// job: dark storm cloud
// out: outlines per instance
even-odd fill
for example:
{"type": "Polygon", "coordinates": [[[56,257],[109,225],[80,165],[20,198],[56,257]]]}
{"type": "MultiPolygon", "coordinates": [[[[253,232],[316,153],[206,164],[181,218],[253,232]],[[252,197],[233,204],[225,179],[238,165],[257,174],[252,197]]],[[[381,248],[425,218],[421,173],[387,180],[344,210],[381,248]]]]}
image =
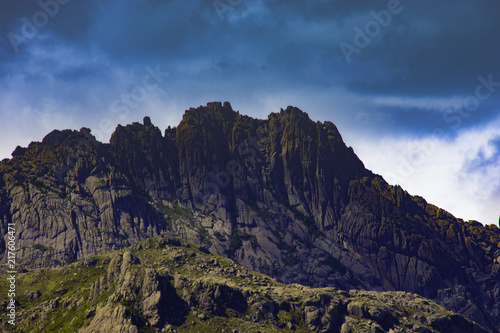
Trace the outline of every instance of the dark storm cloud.
{"type": "MultiPolygon", "coordinates": [[[[366,125],[375,129],[382,125],[394,131],[425,133],[443,121],[439,102],[433,107],[407,107],[379,101],[395,97],[427,100],[465,97],[474,93],[478,76],[492,74],[495,81],[500,81],[500,45],[497,41],[500,22],[495,16],[500,8],[499,1],[455,1],[437,2],[421,0],[357,1],[253,1],[227,2],[225,7],[217,9],[212,1],[157,1],[60,1],[53,0],[31,1],[5,1],[1,2],[2,62],[0,75],[4,77],[22,73],[27,84],[39,82],[44,96],[51,96],[53,92],[42,84],[45,76],[54,80],[51,84],[92,83],[99,81],[109,89],[110,95],[117,89],[126,91],[140,79],[145,67],[159,65],[170,73],[169,93],[189,97],[196,90],[211,91],[213,96],[229,95],[233,100],[244,95],[272,95],[301,89],[306,93],[346,97],[344,102],[336,100],[317,106],[318,117],[331,118],[327,113],[333,106],[335,115],[353,126],[364,124],[356,114],[362,108],[369,116],[366,125]],[[368,23],[376,21],[373,12],[383,15],[391,6],[398,10],[390,19],[360,52],[351,55],[352,62],[348,63],[340,46],[342,42],[355,45],[356,26],[365,32],[368,23]],[[49,4],[59,4],[56,12],[34,37],[19,45],[19,52],[14,54],[7,35],[12,32],[22,36],[23,18],[33,23],[34,16],[49,4]],[[68,62],[68,52],[86,57],[99,54],[88,61],[68,62]],[[357,99],[353,110],[339,110],[338,105],[344,106],[353,98],[357,99]],[[129,82],[115,76],[120,71],[129,72],[129,82]],[[51,57],[38,56],[39,52],[49,52],[51,57]],[[113,80],[123,88],[111,87],[113,80]],[[227,95],[222,89],[232,90],[227,95]]],[[[494,117],[500,94],[493,94],[462,125],[471,126],[494,117]]],[[[71,99],[56,91],[58,100],[71,99]]],[[[104,95],[109,91],[105,89],[95,93],[104,95]]],[[[93,87],[81,87],[90,93],[93,87]]]]}
{"type": "Polygon", "coordinates": [[[486,7],[485,2],[454,5],[452,8],[438,4],[433,6],[427,5],[408,4],[405,10],[387,28],[387,32],[356,59],[361,66],[374,57],[382,67],[396,66],[405,69],[404,75],[379,84],[367,84],[361,79],[357,82],[353,82],[352,87],[360,91],[381,92],[391,91],[404,94],[418,93],[428,95],[449,94],[462,92],[466,94],[471,81],[481,74],[494,73],[500,78],[500,67],[497,60],[500,55],[500,48],[497,42],[496,32],[500,30],[500,22],[491,15],[500,9],[500,3],[490,1],[486,7]]]}
{"type": "MultiPolygon", "coordinates": [[[[95,2],[91,1],[63,0],[28,0],[24,1],[4,0],[0,2],[0,30],[1,34],[0,43],[1,56],[6,59],[14,59],[19,52],[35,38],[49,34],[53,35],[62,42],[67,43],[80,43],[84,42],[87,35],[87,29],[92,25],[92,16],[95,11],[95,2]]],[[[47,40],[47,44],[52,43],[47,40]]]]}

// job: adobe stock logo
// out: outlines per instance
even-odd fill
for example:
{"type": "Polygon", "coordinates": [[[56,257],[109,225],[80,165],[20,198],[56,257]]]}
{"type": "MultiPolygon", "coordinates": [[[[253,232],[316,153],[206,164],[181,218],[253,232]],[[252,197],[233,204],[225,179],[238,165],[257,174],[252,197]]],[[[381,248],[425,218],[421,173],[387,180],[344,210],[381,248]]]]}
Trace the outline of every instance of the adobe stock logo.
{"type": "Polygon", "coordinates": [[[351,64],[353,54],[360,54],[363,49],[369,46],[373,38],[377,37],[381,34],[383,29],[389,26],[394,15],[400,14],[404,8],[399,0],[389,0],[387,3],[387,9],[383,9],[377,12],[372,10],[369,14],[374,18],[365,24],[364,29],[363,29],[356,25],[353,29],[355,33],[352,44],[343,41],[338,44],[345,58],[347,63],[351,64]]]}
{"type": "Polygon", "coordinates": [[[27,43],[37,36],[39,29],[45,27],[49,22],[49,18],[54,18],[59,13],[60,5],[64,5],[70,2],[70,0],[40,0],[37,4],[41,9],[33,14],[30,21],[25,15],[21,19],[22,25],[20,29],[20,33],[10,32],[6,35],[16,55],[19,51],[19,45],[27,43]]]}

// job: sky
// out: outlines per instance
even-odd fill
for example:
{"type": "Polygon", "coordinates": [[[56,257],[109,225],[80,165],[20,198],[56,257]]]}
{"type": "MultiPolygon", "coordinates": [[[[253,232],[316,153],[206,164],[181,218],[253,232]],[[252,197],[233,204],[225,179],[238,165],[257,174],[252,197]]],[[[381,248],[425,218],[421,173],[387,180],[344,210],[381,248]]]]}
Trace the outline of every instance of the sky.
{"type": "Polygon", "coordinates": [[[102,0],[0,0],[0,159],[9,158],[17,145],[26,146],[32,141],[39,141],[52,130],[90,128],[98,140],[107,142],[117,125],[140,121],[147,114],[160,129],[179,124],[184,110],[214,101],[229,101],[235,110],[260,119],[291,104],[308,113],[312,120],[335,122],[347,145],[352,147],[368,168],[381,175],[391,184],[399,184],[412,195],[419,195],[464,220],[477,220],[485,224],[498,224],[500,211],[500,21],[500,1],[496,0],[427,0],[352,1],[344,0],[141,0],[120,1],[102,0]]]}

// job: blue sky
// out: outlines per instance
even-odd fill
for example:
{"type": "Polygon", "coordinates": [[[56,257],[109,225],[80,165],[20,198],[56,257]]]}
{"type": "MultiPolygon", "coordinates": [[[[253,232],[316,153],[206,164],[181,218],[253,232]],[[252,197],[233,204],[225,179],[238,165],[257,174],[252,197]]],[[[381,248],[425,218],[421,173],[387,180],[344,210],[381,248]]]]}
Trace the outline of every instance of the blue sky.
{"type": "Polygon", "coordinates": [[[17,145],[26,146],[31,141],[38,141],[53,129],[90,127],[97,138],[106,142],[117,124],[126,124],[149,115],[155,125],[163,129],[180,121],[184,110],[214,101],[230,101],[235,110],[260,118],[293,104],[308,113],[313,120],[331,120],[338,126],[347,144],[353,147],[367,167],[380,174],[392,184],[400,184],[412,194],[420,195],[464,219],[475,219],[487,224],[498,222],[500,193],[500,51],[500,0],[429,1],[424,0],[354,1],[340,0],[288,1],[232,0],[147,0],[116,1],[48,0],[34,1],[0,0],[0,158],[8,158],[17,145]]]}

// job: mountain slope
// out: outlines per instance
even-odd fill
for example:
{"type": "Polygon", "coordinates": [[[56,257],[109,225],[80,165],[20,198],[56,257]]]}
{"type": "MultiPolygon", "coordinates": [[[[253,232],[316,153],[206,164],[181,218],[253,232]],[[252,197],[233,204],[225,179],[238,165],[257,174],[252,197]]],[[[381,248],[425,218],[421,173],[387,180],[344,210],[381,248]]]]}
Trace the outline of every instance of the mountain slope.
{"type": "MultiPolygon", "coordinates": [[[[14,331],[21,332],[157,332],[231,332],[235,330],[243,332],[382,332],[390,330],[406,332],[449,332],[482,333],[486,331],[476,324],[417,295],[401,292],[340,291],[332,288],[314,289],[295,284],[283,285],[268,277],[248,270],[223,257],[206,254],[186,243],[172,238],[158,237],[139,242],[135,246],[116,252],[99,255],[62,267],[19,274],[18,286],[24,293],[17,299],[22,307],[17,310],[18,321],[14,331]]],[[[1,285],[0,292],[6,292],[6,285],[1,285]]],[[[6,324],[2,315],[0,326],[6,324]]]]}
{"type": "MultiPolygon", "coordinates": [[[[12,159],[0,162],[0,217],[4,234],[7,222],[16,222],[18,258],[24,267],[50,266],[131,245],[142,239],[168,233],[206,247],[210,252],[227,257],[246,267],[269,275],[283,282],[304,284],[316,287],[332,286],[344,289],[361,288],[380,291],[399,290],[417,293],[492,329],[500,325],[499,229],[495,226],[484,227],[478,222],[465,222],[426,202],[423,198],[411,196],[400,187],[387,184],[383,178],[367,170],[351,149],[345,145],[335,125],[330,122],[314,122],[302,111],[293,107],[271,114],[264,120],[254,119],[235,112],[228,103],[210,103],[203,107],[187,110],[178,127],[167,129],[163,135],[146,117],[143,123],[118,127],[108,144],[97,143],[88,130],[52,132],[43,141],[15,151],[12,159]]],[[[5,245],[0,243],[0,255],[5,262],[5,245]]]]}

